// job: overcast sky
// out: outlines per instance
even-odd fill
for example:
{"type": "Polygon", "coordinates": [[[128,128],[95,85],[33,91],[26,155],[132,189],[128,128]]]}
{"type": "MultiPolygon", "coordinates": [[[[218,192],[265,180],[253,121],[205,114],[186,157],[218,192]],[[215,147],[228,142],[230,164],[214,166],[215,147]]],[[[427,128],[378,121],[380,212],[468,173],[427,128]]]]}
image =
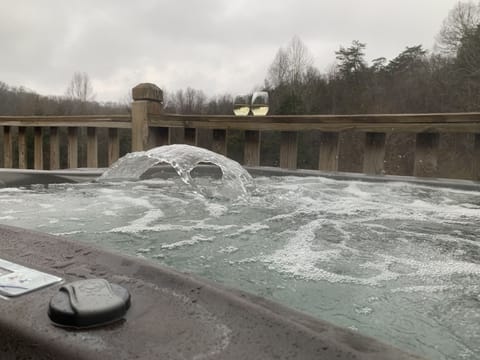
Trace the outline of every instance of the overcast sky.
{"type": "Polygon", "coordinates": [[[0,2],[0,80],[12,86],[24,86],[43,95],[63,95],[75,70],[89,74],[98,101],[122,101],[132,87],[141,82],[151,82],[170,91],[188,87],[204,90],[208,96],[225,93],[245,93],[262,84],[268,68],[279,48],[286,45],[294,35],[298,35],[312,53],[317,68],[324,73],[335,61],[335,52],[341,46],[348,47],[354,39],[367,44],[366,53],[368,60],[383,56],[390,60],[409,46],[421,44],[427,49],[432,49],[440,26],[458,0],[188,0],[80,0],[17,0],[0,2]]]}

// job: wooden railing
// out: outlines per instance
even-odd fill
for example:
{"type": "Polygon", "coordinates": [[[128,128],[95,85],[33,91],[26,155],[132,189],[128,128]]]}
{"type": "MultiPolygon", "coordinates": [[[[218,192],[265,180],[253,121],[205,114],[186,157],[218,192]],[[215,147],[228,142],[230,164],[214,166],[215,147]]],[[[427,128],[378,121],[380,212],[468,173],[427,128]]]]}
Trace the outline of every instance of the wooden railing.
{"type": "Polygon", "coordinates": [[[319,131],[319,148],[311,148],[312,153],[318,151],[318,169],[328,171],[339,171],[339,135],[345,131],[365,132],[363,159],[363,172],[369,174],[383,174],[387,133],[415,133],[414,166],[410,175],[426,177],[437,176],[440,133],[464,133],[473,134],[473,153],[471,165],[471,179],[480,180],[480,113],[418,114],[360,115],[341,115],[236,117],[232,115],[188,115],[166,114],[162,110],[163,95],[161,90],[153,84],[140,84],[133,89],[132,115],[122,116],[15,117],[0,117],[0,124],[3,128],[3,167],[13,167],[12,128],[18,128],[17,135],[18,168],[26,168],[26,150],[25,132],[28,127],[34,127],[34,169],[46,168],[59,169],[59,129],[67,128],[68,168],[78,167],[78,134],[80,128],[86,128],[87,167],[98,167],[97,128],[108,128],[108,165],[119,157],[118,129],[131,129],[131,151],[139,151],[166,144],[179,143],[202,145],[202,134],[210,132],[209,149],[227,155],[227,131],[232,130],[244,131],[243,164],[250,166],[260,166],[262,131],[280,132],[279,166],[294,170],[297,166],[299,132],[319,131]],[[44,140],[42,134],[49,133],[49,166],[44,166],[42,157],[44,140]]]}
{"type": "Polygon", "coordinates": [[[119,158],[119,144],[118,129],[131,129],[131,117],[127,115],[116,115],[114,116],[0,116],[0,124],[3,128],[3,167],[10,168],[14,167],[13,159],[18,157],[18,168],[27,169],[27,128],[33,128],[33,169],[60,169],[60,129],[66,129],[67,155],[67,168],[78,168],[79,129],[86,128],[87,167],[98,168],[98,143],[97,132],[99,128],[108,128],[108,163],[111,164],[119,158]],[[49,147],[49,164],[44,164],[44,153],[43,148],[47,132],[49,147]],[[14,128],[16,132],[16,146],[14,151],[13,143],[14,128]],[[13,155],[17,150],[17,157],[13,155]]]}

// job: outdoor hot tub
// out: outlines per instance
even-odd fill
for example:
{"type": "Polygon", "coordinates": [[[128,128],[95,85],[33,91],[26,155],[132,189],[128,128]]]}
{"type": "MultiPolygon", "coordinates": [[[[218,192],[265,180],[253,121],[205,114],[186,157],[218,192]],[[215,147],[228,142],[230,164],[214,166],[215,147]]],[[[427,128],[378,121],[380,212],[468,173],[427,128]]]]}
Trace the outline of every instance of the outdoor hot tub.
{"type": "MultiPolygon", "coordinates": [[[[432,359],[477,359],[480,352],[480,281],[480,232],[474,224],[480,214],[480,186],[476,182],[429,180],[395,177],[375,177],[347,174],[327,174],[315,171],[284,171],[268,168],[247,168],[255,178],[255,185],[245,197],[225,198],[222,193],[193,191],[169,167],[157,166],[147,171],[139,181],[93,181],[104,171],[96,170],[45,172],[3,170],[0,174],[0,224],[0,257],[61,277],[67,282],[78,279],[100,277],[125,286],[132,294],[132,307],[123,322],[90,331],[66,331],[51,324],[46,313],[48,302],[60,285],[54,285],[14,299],[4,300],[0,312],[0,350],[12,359],[21,354],[35,358],[133,358],[249,359],[286,358],[311,359],[336,358],[392,359],[415,358],[413,354],[432,359]]],[[[216,188],[220,180],[218,167],[200,166],[195,169],[200,188],[216,188]]]]}

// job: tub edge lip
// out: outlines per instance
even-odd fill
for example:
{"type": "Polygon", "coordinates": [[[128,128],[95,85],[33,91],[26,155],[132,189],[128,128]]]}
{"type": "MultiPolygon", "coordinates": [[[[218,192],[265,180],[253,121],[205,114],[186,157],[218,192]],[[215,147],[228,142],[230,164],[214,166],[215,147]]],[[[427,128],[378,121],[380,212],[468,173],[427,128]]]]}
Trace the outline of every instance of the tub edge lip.
{"type": "MultiPolygon", "coordinates": [[[[397,175],[373,175],[360,173],[344,172],[334,172],[318,170],[300,169],[284,169],[275,167],[263,166],[243,166],[253,177],[276,176],[320,177],[342,181],[359,181],[373,183],[382,183],[399,182],[418,185],[480,191],[480,181],[461,179],[437,178],[431,178],[397,175]]],[[[50,180],[57,183],[64,181],[65,182],[76,183],[86,181],[94,181],[105,172],[108,168],[83,168],[51,170],[16,169],[0,168],[0,187],[12,187],[24,185],[43,184],[48,184],[50,180]],[[10,177],[14,179],[5,183],[5,177],[10,177]],[[16,185],[15,178],[19,179],[16,185]]],[[[215,166],[213,165],[199,165],[203,167],[215,166]]],[[[166,165],[160,165],[168,168],[170,167],[166,165]]]]}

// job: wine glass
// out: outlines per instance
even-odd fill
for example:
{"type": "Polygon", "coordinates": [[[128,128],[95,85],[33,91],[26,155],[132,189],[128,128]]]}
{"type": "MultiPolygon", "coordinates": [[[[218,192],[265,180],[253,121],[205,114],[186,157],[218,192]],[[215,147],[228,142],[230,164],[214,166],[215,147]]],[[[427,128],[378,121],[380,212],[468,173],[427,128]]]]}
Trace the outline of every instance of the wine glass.
{"type": "Polygon", "coordinates": [[[246,116],[250,113],[250,108],[248,96],[244,95],[242,96],[236,96],[234,100],[233,109],[234,114],[237,116],[246,116]]]}
{"type": "Polygon", "coordinates": [[[268,92],[266,91],[258,91],[253,93],[252,100],[251,110],[254,116],[263,116],[267,114],[269,109],[269,101],[268,92]]]}

